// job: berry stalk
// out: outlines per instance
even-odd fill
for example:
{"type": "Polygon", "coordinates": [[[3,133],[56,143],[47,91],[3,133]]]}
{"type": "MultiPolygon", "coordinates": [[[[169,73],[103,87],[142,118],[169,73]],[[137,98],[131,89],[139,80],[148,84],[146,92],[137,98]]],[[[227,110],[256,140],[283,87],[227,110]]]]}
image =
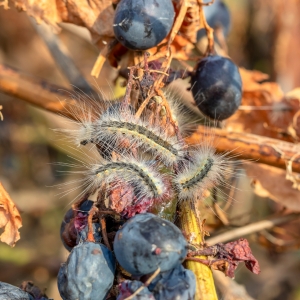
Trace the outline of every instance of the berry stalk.
{"type": "MultiPolygon", "coordinates": [[[[207,266],[203,264],[197,262],[191,261],[186,261],[186,267],[194,273],[196,277],[196,284],[197,282],[196,290],[195,299],[204,300],[218,300],[217,296],[212,273],[211,269],[207,266]]],[[[203,235],[204,237],[203,229],[201,225],[194,206],[191,201],[182,201],[180,205],[180,222],[182,230],[188,238],[188,240],[194,244],[200,245],[203,241],[203,235]]],[[[206,256],[197,256],[197,258],[206,259],[206,256]]]]}

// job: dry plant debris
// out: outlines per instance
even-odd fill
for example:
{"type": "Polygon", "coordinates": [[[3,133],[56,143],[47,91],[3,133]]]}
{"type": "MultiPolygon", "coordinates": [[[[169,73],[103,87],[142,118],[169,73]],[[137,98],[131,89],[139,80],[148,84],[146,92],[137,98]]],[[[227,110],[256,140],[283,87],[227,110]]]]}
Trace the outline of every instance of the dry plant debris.
{"type": "Polygon", "coordinates": [[[0,241],[5,243],[13,247],[20,238],[19,228],[23,227],[22,226],[22,220],[19,212],[15,205],[1,183],[0,184],[0,229],[4,229],[4,232],[0,236],[0,241]]]}

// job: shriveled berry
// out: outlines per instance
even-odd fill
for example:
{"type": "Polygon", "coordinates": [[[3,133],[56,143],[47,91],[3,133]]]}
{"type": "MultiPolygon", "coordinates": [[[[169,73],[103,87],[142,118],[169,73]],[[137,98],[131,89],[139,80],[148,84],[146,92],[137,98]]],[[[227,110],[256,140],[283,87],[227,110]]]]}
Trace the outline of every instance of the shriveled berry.
{"type": "Polygon", "coordinates": [[[133,275],[140,276],[151,273],[158,269],[159,266],[162,271],[169,270],[180,264],[186,255],[186,250],[187,244],[185,239],[180,230],[172,223],[149,213],[140,214],[133,217],[123,225],[123,226],[117,233],[114,240],[114,251],[117,259],[120,264],[125,270],[133,275]]]}
{"type": "Polygon", "coordinates": [[[115,268],[115,261],[112,252],[103,245],[98,243],[84,242],[73,248],[66,263],[61,268],[58,278],[58,286],[61,297],[65,300],[73,300],[77,299],[86,300],[100,300],[105,299],[113,283],[115,268]]]}
{"type": "Polygon", "coordinates": [[[34,299],[31,295],[17,287],[9,284],[8,283],[0,282],[0,300],[23,300],[32,300],[34,299]]]}
{"type": "Polygon", "coordinates": [[[60,234],[61,240],[65,248],[69,251],[73,250],[72,249],[76,244],[76,238],[77,236],[76,231],[74,227],[74,219],[73,221],[74,216],[74,212],[72,208],[70,208],[66,213],[63,220],[61,224],[60,230],[60,234]],[[72,221],[72,224],[69,223],[72,221]]]}
{"type": "Polygon", "coordinates": [[[94,203],[94,201],[90,200],[84,200],[86,201],[82,202],[79,208],[79,211],[84,213],[88,213],[92,207],[94,203]]]}

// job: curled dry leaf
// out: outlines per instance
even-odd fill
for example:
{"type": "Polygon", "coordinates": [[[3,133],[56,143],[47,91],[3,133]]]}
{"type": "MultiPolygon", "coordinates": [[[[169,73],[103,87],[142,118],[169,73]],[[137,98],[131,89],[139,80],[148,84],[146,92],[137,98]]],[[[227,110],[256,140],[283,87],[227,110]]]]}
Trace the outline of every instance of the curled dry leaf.
{"type": "Polygon", "coordinates": [[[4,242],[13,247],[20,238],[20,234],[18,230],[22,225],[22,220],[20,215],[15,205],[4,188],[0,182],[0,228],[4,228],[4,232],[0,236],[0,241],[4,242]]]}
{"type": "Polygon", "coordinates": [[[222,272],[227,276],[234,279],[234,273],[240,262],[244,262],[246,267],[254,274],[260,274],[260,267],[258,262],[252,253],[251,249],[247,240],[248,239],[241,238],[236,241],[230,242],[225,244],[221,243],[215,244],[217,245],[207,247],[201,250],[193,251],[189,252],[187,258],[189,260],[193,260],[202,263],[222,272]],[[212,256],[214,259],[206,259],[192,258],[198,255],[212,256]]]}
{"type": "MultiPolygon", "coordinates": [[[[245,163],[244,166],[247,174],[253,181],[254,192],[258,195],[262,197],[268,197],[274,201],[279,203],[285,207],[294,211],[300,211],[300,191],[294,188],[293,187],[293,182],[286,180],[287,172],[281,169],[274,167],[262,164],[254,163],[245,163]]],[[[299,173],[298,176],[299,181],[299,173]]]]}
{"type": "Polygon", "coordinates": [[[246,267],[255,274],[259,274],[260,270],[259,263],[253,255],[247,239],[241,238],[239,240],[231,242],[224,244],[217,244],[218,250],[216,257],[219,259],[223,259],[227,261],[229,265],[224,275],[234,278],[234,272],[240,262],[244,262],[246,267]]]}

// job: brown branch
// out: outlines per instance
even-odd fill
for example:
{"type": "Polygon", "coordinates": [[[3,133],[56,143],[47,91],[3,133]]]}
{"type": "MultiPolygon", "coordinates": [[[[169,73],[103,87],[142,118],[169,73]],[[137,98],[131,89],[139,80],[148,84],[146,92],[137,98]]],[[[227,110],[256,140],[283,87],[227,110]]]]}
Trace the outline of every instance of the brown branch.
{"type": "Polygon", "coordinates": [[[199,144],[200,142],[211,138],[212,134],[214,136],[214,140],[212,142],[212,146],[220,153],[226,153],[230,152],[231,155],[236,156],[240,159],[250,160],[284,169],[286,169],[286,163],[292,159],[293,159],[293,171],[300,173],[300,156],[296,155],[300,153],[300,146],[295,144],[257,135],[247,133],[229,132],[227,130],[214,128],[208,129],[204,126],[199,126],[196,131],[196,132],[186,139],[186,143],[193,145],[199,144]]]}
{"type": "Polygon", "coordinates": [[[61,114],[65,116],[73,119],[74,117],[70,111],[68,110],[68,106],[71,104],[75,105],[76,101],[71,96],[71,92],[63,88],[49,83],[43,80],[37,79],[30,76],[21,75],[19,72],[13,69],[2,64],[0,64],[0,92],[7,94],[7,95],[15,97],[25,101],[37,107],[57,114],[61,114]]]}
{"type": "Polygon", "coordinates": [[[274,218],[267,220],[265,220],[250,224],[239,228],[231,230],[213,237],[206,240],[206,243],[213,245],[218,243],[222,243],[237,239],[238,238],[266,229],[270,229],[277,225],[279,225],[299,218],[300,214],[300,213],[292,213],[290,214],[274,218]]]}

